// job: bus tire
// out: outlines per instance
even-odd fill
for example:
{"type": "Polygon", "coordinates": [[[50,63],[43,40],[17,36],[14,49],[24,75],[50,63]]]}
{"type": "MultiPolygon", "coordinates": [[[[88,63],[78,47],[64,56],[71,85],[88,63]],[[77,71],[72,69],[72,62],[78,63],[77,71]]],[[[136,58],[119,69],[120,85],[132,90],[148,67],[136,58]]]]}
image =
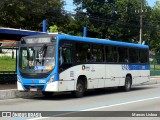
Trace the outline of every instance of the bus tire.
{"type": "Polygon", "coordinates": [[[48,92],[42,91],[42,94],[47,98],[51,98],[53,96],[53,92],[48,92]]]}
{"type": "Polygon", "coordinates": [[[123,88],[125,92],[126,91],[127,92],[131,90],[132,81],[130,76],[127,76],[125,80],[125,84],[123,88]]]}
{"type": "Polygon", "coordinates": [[[73,95],[78,98],[83,97],[85,90],[85,86],[83,81],[79,79],[76,86],[76,90],[74,92],[73,90],[73,95]]]}

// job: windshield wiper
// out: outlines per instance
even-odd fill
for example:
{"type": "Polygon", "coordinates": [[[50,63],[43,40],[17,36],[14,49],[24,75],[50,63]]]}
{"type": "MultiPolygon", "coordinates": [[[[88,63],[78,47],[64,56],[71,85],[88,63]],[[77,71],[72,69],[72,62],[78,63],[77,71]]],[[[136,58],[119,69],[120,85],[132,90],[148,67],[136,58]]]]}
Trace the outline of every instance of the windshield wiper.
{"type": "Polygon", "coordinates": [[[41,65],[40,59],[39,61],[39,54],[40,54],[39,50],[37,50],[36,55],[36,65],[37,67],[37,63],[38,61],[41,65]]]}
{"type": "Polygon", "coordinates": [[[43,52],[42,50],[42,67],[44,64],[44,58],[46,55],[47,49],[47,45],[45,43],[42,48],[43,52]]]}
{"type": "Polygon", "coordinates": [[[46,56],[47,46],[45,43],[40,49],[41,50],[37,50],[36,61],[40,63],[41,65],[41,63],[44,64],[44,57],[46,56]],[[40,55],[41,58],[39,58],[40,55]],[[42,61],[39,60],[42,59],[42,61]]]}

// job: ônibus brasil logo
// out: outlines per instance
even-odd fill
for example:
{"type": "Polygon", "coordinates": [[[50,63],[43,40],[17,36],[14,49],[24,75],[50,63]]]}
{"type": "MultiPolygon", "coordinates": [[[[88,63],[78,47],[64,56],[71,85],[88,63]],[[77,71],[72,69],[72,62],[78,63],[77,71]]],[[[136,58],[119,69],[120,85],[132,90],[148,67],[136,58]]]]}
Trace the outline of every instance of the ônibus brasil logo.
{"type": "Polygon", "coordinates": [[[85,65],[82,65],[82,69],[84,72],[85,68],[85,65]]]}

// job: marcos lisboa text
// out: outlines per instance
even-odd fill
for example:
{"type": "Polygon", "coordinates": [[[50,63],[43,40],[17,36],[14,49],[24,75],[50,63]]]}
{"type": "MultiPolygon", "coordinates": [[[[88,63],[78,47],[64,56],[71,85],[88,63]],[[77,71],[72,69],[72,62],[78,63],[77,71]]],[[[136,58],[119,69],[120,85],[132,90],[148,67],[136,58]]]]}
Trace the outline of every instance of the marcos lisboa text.
{"type": "Polygon", "coordinates": [[[158,117],[158,114],[156,113],[151,113],[153,112],[149,113],[151,112],[142,113],[138,113],[134,112],[133,114],[132,112],[132,117],[158,117]]]}

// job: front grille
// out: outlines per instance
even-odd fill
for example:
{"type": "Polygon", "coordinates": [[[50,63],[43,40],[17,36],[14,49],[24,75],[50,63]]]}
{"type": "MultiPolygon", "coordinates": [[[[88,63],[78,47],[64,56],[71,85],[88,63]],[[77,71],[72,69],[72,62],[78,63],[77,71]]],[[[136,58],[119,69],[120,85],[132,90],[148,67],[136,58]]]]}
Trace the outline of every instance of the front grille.
{"type": "Polygon", "coordinates": [[[37,88],[38,91],[42,91],[44,87],[44,85],[30,86],[32,85],[24,85],[24,87],[28,92],[30,89],[31,88],[37,88]]]}
{"type": "Polygon", "coordinates": [[[50,75],[50,71],[49,73],[40,73],[42,74],[39,73],[35,75],[34,75],[30,73],[24,73],[20,72],[22,77],[24,78],[28,78],[33,79],[31,78],[37,79],[42,78],[46,78],[50,75]]]}

